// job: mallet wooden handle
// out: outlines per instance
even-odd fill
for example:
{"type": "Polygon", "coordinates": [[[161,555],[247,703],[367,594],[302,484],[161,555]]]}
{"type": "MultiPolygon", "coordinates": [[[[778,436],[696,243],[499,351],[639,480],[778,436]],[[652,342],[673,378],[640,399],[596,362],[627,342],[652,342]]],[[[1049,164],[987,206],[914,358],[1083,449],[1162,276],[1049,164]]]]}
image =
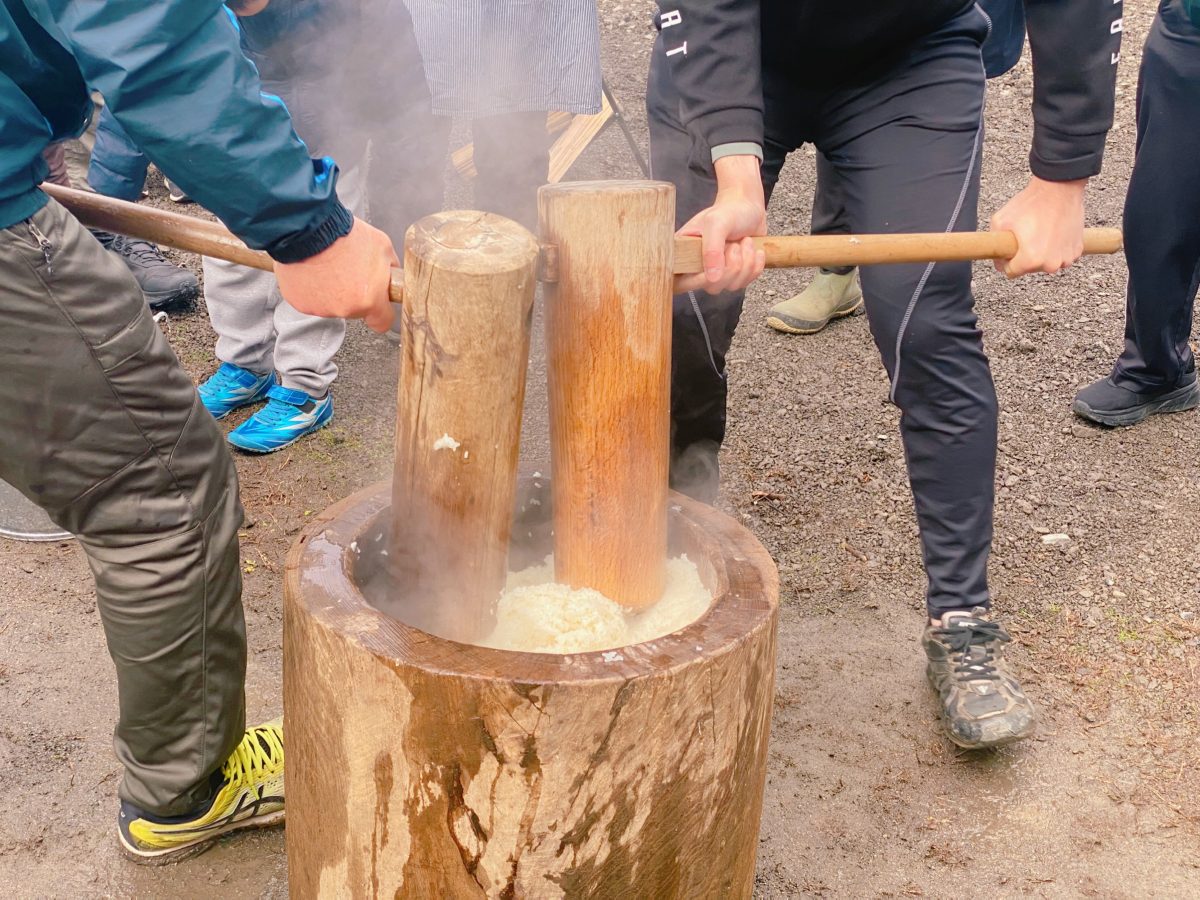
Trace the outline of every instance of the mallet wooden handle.
{"type": "MultiPolygon", "coordinates": [[[[967,232],[959,233],[846,235],[784,235],[755,238],[756,243],[766,251],[768,268],[801,267],[1010,258],[1017,252],[1016,237],[1010,232],[967,232]]],[[[43,184],[42,189],[73,213],[84,225],[126,234],[171,247],[270,271],[274,263],[266,253],[249,249],[221,224],[57,185],[43,184]]],[[[702,271],[700,238],[679,236],[675,239],[674,274],[696,273],[702,271]]],[[[1123,249],[1122,231],[1115,228],[1091,228],[1084,231],[1084,254],[1111,254],[1123,249]]],[[[397,268],[392,275],[390,295],[394,302],[403,302],[403,273],[397,268]]]]}
{"type": "MultiPolygon", "coordinates": [[[[963,232],[958,233],[836,235],[800,236],[786,235],[755,238],[756,244],[766,252],[766,266],[770,268],[867,265],[871,264],[1011,258],[1017,251],[1017,241],[1012,232],[963,232]]],[[[676,237],[674,268],[676,275],[702,272],[701,239],[695,237],[676,237]]],[[[1122,231],[1115,228],[1091,228],[1084,231],[1084,254],[1111,254],[1123,249],[1122,231]]]]}
{"type": "MultiPolygon", "coordinates": [[[[266,252],[252,250],[220,223],[111,198],[94,193],[46,183],[41,186],[44,191],[66,208],[86,226],[128,235],[177,249],[192,252],[262,270],[273,271],[274,262],[266,252]]],[[[404,278],[402,270],[393,268],[389,293],[394,302],[402,302],[404,278]]]]}

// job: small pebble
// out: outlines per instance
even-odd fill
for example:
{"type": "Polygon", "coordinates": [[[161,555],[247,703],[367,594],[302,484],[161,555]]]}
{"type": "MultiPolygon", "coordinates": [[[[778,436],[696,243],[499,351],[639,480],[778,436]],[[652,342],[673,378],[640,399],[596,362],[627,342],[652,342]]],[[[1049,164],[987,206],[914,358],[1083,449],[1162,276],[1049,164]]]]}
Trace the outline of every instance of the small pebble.
{"type": "Polygon", "coordinates": [[[1069,544],[1071,540],[1069,535],[1062,533],[1052,533],[1043,535],[1041,539],[1043,544],[1049,546],[1065,546],[1069,544]]]}

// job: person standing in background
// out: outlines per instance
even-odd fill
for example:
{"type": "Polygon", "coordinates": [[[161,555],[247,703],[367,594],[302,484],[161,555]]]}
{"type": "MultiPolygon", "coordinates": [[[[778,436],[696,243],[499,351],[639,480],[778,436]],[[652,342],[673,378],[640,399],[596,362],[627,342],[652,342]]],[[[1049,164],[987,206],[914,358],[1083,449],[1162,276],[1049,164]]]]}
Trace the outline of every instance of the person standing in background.
{"type": "MultiPolygon", "coordinates": [[[[856,266],[821,267],[810,284],[799,293],[774,305],[768,313],[766,323],[776,331],[796,335],[814,334],[824,329],[832,319],[853,315],[863,307],[862,289],[856,266]]],[[[1010,71],[1020,59],[1025,37],[1025,18],[1022,0],[980,0],[979,7],[991,22],[981,51],[987,79],[999,77],[1010,71]]],[[[810,234],[848,234],[844,206],[837,184],[837,171],[819,150],[816,154],[816,181],[812,210],[810,234]]]]}
{"type": "Polygon", "coordinates": [[[408,0],[433,100],[433,112],[441,118],[437,138],[445,153],[452,117],[470,119],[474,145],[475,207],[510,218],[537,232],[536,191],[548,179],[550,139],[545,126],[548,110],[590,115],[600,111],[602,92],[597,11],[593,0],[532,0],[518,3],[470,0],[408,0]]]}
{"type": "MultiPolygon", "coordinates": [[[[96,229],[89,229],[104,247],[120,257],[138,283],[151,310],[174,311],[189,308],[199,293],[199,281],[191,271],[168,260],[155,243],[96,229]]],[[[88,186],[99,194],[135,203],[142,197],[150,161],[129,136],[105,103],[97,116],[95,142],[92,150],[87,173],[88,186]]]]}
{"type": "Polygon", "coordinates": [[[1125,252],[1128,270],[1125,346],[1110,375],[1079,391],[1072,410],[1083,418],[1108,426],[1131,426],[1154,414],[1191,410],[1200,404],[1194,357],[1190,344],[1194,305],[1200,280],[1200,0],[1165,0],[1160,5],[1144,49],[1137,91],[1137,136],[1135,161],[1124,210],[1125,252]]]}
{"type": "MultiPolygon", "coordinates": [[[[298,134],[312,153],[336,159],[343,173],[339,194],[352,211],[383,229],[400,248],[409,224],[441,207],[443,158],[428,136],[434,126],[428,92],[407,9],[400,0],[363,0],[352,5],[329,0],[255,0],[252,16],[239,9],[241,48],[258,69],[266,95],[279,98],[288,108],[298,134]]],[[[205,301],[217,339],[218,370],[198,387],[201,400],[214,418],[221,419],[237,409],[266,400],[266,404],[226,436],[231,445],[250,453],[273,453],[328,425],[333,417],[332,387],[338,371],[334,358],[346,337],[344,321],[305,315],[284,302],[273,274],[206,257],[203,261],[205,301]]]]}

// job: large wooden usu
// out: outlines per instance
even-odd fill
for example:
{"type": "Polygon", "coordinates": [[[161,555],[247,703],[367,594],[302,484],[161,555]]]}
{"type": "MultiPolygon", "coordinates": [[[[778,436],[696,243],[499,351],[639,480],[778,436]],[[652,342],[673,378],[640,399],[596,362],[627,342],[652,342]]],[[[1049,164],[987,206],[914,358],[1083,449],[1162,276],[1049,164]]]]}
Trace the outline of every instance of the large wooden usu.
{"type": "Polygon", "coordinates": [[[554,481],[527,479],[516,492],[515,466],[534,241],[511,223],[477,214],[441,214],[416,225],[406,241],[405,326],[397,433],[396,479],[343,501],[316,518],[289,554],[285,580],[285,677],[289,879],[297,898],[749,898],[752,893],[772,702],[778,582],[771,559],[747,529],[711,508],[666,491],[672,187],[645,182],[557,186],[542,194],[543,231],[557,246],[555,280],[546,293],[554,481]],[[561,656],[475,647],[506,565],[520,568],[554,550],[561,579],[607,591],[629,607],[643,607],[661,592],[664,557],[686,552],[715,600],[705,616],[670,635],[639,645],[561,656]]]}
{"type": "Polygon", "coordinates": [[[663,639],[612,651],[560,656],[490,650],[437,638],[378,611],[365,591],[378,563],[352,549],[380,546],[390,517],[388,487],[380,485],[324,511],[292,550],[286,569],[285,674],[289,877],[292,896],[438,900],[484,898],[654,898],[660,900],[752,897],[772,701],[778,584],[775,566],[757,540],[737,522],[708,507],[672,494],[670,515],[673,549],[696,561],[715,602],[703,619],[663,639]]]}

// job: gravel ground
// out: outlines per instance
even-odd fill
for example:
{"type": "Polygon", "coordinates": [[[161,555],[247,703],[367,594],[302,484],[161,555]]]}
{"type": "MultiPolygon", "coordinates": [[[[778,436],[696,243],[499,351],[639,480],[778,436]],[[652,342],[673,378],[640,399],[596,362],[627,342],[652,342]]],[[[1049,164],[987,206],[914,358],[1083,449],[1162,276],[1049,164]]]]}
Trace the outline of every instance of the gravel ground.
{"type": "MultiPolygon", "coordinates": [[[[731,359],[732,397],[724,502],[770,549],[782,574],[778,684],[757,891],[761,898],[914,896],[1187,897],[1200,896],[1198,744],[1200,613],[1200,432],[1195,413],[1154,419],[1133,430],[1103,431],[1073,421],[1068,405],[1075,389],[1105,373],[1119,346],[1124,284],[1123,260],[1090,259],[1062,275],[1008,283],[982,265],[975,274],[979,309],[1001,399],[997,529],[992,571],[997,610],[1014,633],[1013,660],[1043,719],[1036,739],[992,755],[959,752],[940,735],[919,649],[923,577],[894,409],[886,403],[886,381],[862,317],[844,320],[812,338],[778,336],[762,324],[767,307],[805,284],[807,272],[770,272],[751,291],[731,359]],[[1042,542],[1048,532],[1070,536],[1062,546],[1042,542]]],[[[5,702],[0,732],[0,883],[12,897],[283,897],[287,865],[279,830],[229,841],[195,861],[168,871],[139,870],[118,857],[112,832],[118,769],[109,747],[116,694],[83,555],[72,543],[39,546],[0,541],[0,682],[5,702]]],[[[342,355],[335,426],[279,455],[238,459],[248,517],[242,543],[250,650],[248,693],[251,718],[266,719],[280,712],[281,560],[307,516],[388,472],[394,404],[395,351],[389,343],[354,324],[342,355]]],[[[990,86],[982,220],[1025,181],[1032,71],[1027,62],[990,86]]],[[[1154,6],[1128,1],[1118,112],[1105,171],[1090,189],[1090,223],[1117,224],[1131,158],[1136,64],[1154,6]]],[[[606,72],[637,136],[645,133],[641,100],[651,35],[648,4],[601,0],[606,72]]],[[[787,166],[770,214],[773,232],[806,231],[812,186],[812,155],[801,150],[787,166]]],[[[201,309],[165,325],[183,364],[199,379],[215,369],[212,333],[201,309]]],[[[618,130],[612,127],[588,150],[571,177],[632,177],[638,172],[618,130]]],[[[534,361],[526,448],[535,459],[544,451],[544,368],[534,361]]]]}

